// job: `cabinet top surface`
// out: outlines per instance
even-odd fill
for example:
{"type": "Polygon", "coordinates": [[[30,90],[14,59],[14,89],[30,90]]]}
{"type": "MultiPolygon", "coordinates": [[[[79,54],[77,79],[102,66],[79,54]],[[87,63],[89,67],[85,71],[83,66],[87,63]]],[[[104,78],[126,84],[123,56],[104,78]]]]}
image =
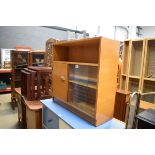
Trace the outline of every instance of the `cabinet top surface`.
{"type": "Polygon", "coordinates": [[[75,129],[113,129],[111,128],[116,129],[121,129],[125,128],[125,124],[122,122],[118,120],[113,118],[114,119],[110,120],[107,122],[101,125],[96,127],[83,119],[76,115],[70,111],[61,106],[54,102],[53,101],[52,99],[47,99],[45,100],[41,100],[41,101],[45,107],[46,107],[57,115],[63,120],[67,123],[72,127],[75,129]]]}
{"type": "Polygon", "coordinates": [[[99,44],[102,38],[103,39],[112,40],[112,39],[100,37],[95,37],[91,38],[87,38],[74,40],[69,40],[59,41],[53,44],[53,45],[68,46],[80,45],[84,45],[94,43],[95,44],[99,44]]]}

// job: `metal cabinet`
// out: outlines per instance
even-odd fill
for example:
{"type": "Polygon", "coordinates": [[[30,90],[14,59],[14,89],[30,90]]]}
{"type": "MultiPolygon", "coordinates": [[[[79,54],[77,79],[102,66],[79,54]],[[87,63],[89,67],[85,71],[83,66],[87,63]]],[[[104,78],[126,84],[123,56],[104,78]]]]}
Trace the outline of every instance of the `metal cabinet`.
{"type": "Polygon", "coordinates": [[[42,127],[45,129],[71,129],[72,127],[70,126],[57,115],[51,111],[51,110],[44,106],[43,105],[43,110],[42,115],[43,119],[42,117],[43,122],[42,123],[42,127]]]}

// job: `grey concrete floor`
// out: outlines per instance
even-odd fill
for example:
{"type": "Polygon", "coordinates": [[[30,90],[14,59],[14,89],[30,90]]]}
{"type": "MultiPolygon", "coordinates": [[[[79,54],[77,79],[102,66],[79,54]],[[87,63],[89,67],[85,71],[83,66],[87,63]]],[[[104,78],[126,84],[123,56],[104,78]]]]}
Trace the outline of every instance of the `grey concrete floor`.
{"type": "Polygon", "coordinates": [[[0,94],[0,129],[17,129],[18,127],[18,110],[16,106],[15,110],[12,110],[10,102],[11,102],[11,94],[0,94]]]}

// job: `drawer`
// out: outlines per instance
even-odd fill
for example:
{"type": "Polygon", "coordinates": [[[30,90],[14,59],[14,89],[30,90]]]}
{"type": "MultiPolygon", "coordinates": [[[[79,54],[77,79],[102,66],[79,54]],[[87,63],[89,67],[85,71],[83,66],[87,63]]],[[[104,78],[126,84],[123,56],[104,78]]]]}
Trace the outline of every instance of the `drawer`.
{"type": "Polygon", "coordinates": [[[49,129],[58,129],[59,127],[59,118],[52,112],[47,108],[45,106],[43,109],[43,124],[49,129]]]}

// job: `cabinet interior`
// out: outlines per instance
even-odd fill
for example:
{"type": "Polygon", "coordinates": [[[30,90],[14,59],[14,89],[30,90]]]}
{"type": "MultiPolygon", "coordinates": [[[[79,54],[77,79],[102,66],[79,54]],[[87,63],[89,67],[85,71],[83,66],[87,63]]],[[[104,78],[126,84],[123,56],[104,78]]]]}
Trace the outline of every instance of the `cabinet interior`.
{"type": "Polygon", "coordinates": [[[129,78],[128,89],[129,91],[134,92],[139,90],[139,79],[133,78],[129,78]]]}
{"type": "Polygon", "coordinates": [[[145,77],[148,78],[155,78],[155,40],[150,40],[148,41],[147,52],[146,58],[145,71],[145,77]]]}
{"type": "Polygon", "coordinates": [[[140,76],[141,66],[142,59],[143,45],[143,41],[133,41],[132,43],[131,54],[130,69],[130,75],[139,76],[140,76]]]}
{"type": "Polygon", "coordinates": [[[123,60],[124,63],[123,64],[122,70],[123,68],[122,72],[123,74],[127,74],[128,65],[129,51],[129,41],[125,41],[124,43],[124,47],[123,60]]]}
{"type": "Polygon", "coordinates": [[[75,107],[80,109],[84,111],[90,115],[94,116],[95,115],[95,111],[96,95],[97,83],[98,67],[93,66],[77,65],[69,65],[69,88],[68,99],[68,103],[75,107]]]}
{"type": "Polygon", "coordinates": [[[78,62],[90,63],[94,63],[98,64],[99,60],[99,44],[98,42],[96,43],[96,42],[88,45],[87,44],[81,45],[70,46],[68,45],[62,46],[64,45],[55,45],[53,49],[54,51],[54,61],[61,61],[78,62]]]}

